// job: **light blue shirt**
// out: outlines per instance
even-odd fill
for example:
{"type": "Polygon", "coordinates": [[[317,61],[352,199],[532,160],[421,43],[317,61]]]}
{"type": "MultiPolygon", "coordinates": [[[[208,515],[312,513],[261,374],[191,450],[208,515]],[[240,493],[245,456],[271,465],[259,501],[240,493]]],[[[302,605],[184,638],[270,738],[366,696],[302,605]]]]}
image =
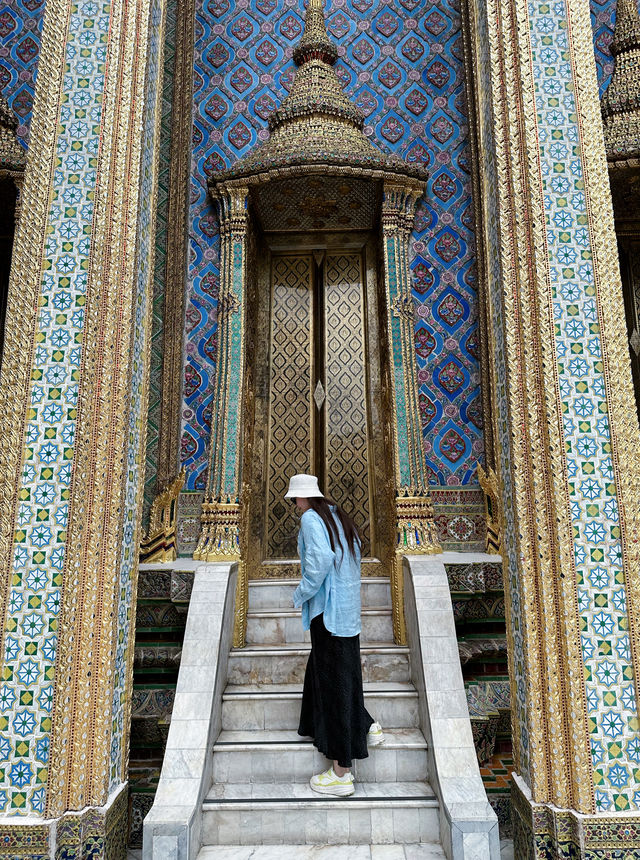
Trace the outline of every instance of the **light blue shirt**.
{"type": "Polygon", "coordinates": [[[303,629],[308,630],[312,619],[323,613],[325,628],[334,635],[346,637],[359,635],[361,628],[360,567],[360,547],[355,545],[355,559],[348,550],[345,536],[340,521],[335,517],[340,537],[340,544],[334,553],[331,548],[328,531],[320,516],[310,508],[302,514],[298,539],[298,548],[301,561],[301,582],[294,592],[293,603],[296,608],[302,606],[303,629]]]}

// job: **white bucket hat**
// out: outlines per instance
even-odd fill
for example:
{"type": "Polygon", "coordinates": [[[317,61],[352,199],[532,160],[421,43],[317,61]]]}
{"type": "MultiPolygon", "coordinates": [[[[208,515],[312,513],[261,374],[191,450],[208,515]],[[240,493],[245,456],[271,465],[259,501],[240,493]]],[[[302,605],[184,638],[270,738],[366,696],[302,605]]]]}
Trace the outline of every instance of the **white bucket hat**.
{"type": "Polygon", "coordinates": [[[299,498],[324,497],[318,486],[318,480],[316,476],[305,474],[298,474],[290,477],[289,488],[284,498],[299,498]]]}

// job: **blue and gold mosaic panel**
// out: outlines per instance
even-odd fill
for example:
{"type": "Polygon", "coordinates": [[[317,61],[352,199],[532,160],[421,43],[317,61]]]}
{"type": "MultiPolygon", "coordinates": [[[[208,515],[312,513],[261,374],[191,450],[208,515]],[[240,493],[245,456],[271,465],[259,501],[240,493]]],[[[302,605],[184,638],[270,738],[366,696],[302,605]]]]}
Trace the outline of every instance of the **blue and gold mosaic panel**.
{"type": "MultiPolygon", "coordinates": [[[[327,29],[340,50],[337,71],[347,93],[366,115],[365,132],[387,151],[427,164],[430,174],[427,196],[418,209],[412,240],[412,279],[416,312],[415,343],[425,455],[431,484],[460,485],[475,481],[475,462],[482,457],[482,411],[479,390],[476,280],[467,121],[459,8],[456,0],[426,4],[419,0],[330,0],[326,4],[327,29]]],[[[267,136],[267,118],[286,95],[293,79],[292,51],[303,30],[303,0],[206,0],[197,6],[189,276],[189,292],[186,309],[186,361],[180,457],[187,470],[186,489],[205,488],[215,365],[216,317],[220,275],[218,225],[203,177],[229,166],[267,136]]]]}
{"type": "Polygon", "coordinates": [[[12,814],[41,814],[44,810],[47,779],[57,637],[76,423],[76,414],[93,209],[110,5],[92,0],[80,0],[70,17],[62,104],[60,108],[53,195],[48,218],[46,256],[42,284],[26,438],[26,448],[15,539],[11,585],[6,620],[2,682],[0,688],[0,811],[12,814]]]}
{"type": "Polygon", "coordinates": [[[631,659],[622,551],[600,339],[599,307],[592,252],[591,221],[582,173],[581,138],[575,95],[573,57],[568,36],[568,13],[563,0],[551,3],[530,3],[531,39],[547,241],[554,305],[557,369],[562,407],[577,579],[583,657],[586,674],[586,691],[597,811],[621,810],[640,805],[640,728],[631,659]]]}
{"type": "Polygon", "coordinates": [[[17,133],[19,141],[26,147],[28,143],[29,131],[34,97],[35,85],[45,7],[45,0],[6,0],[0,7],[0,89],[19,122],[17,133]]]}

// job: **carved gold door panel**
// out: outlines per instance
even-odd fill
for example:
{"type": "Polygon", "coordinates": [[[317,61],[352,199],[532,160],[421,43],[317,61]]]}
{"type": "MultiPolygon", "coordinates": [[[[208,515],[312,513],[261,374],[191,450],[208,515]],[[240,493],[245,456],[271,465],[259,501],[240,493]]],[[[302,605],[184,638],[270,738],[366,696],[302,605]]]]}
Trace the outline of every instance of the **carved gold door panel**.
{"type": "Polygon", "coordinates": [[[386,491],[385,468],[379,468],[376,482],[370,464],[380,459],[381,430],[372,420],[372,413],[381,415],[379,372],[373,371],[370,353],[375,350],[373,366],[380,367],[377,302],[374,276],[370,271],[368,289],[366,256],[362,250],[329,250],[315,253],[272,253],[267,300],[266,276],[257,287],[256,341],[268,338],[268,345],[255,343],[255,391],[251,489],[247,555],[250,576],[279,576],[295,574],[299,517],[293,502],[284,498],[291,475],[308,471],[318,476],[321,489],[352,515],[362,539],[364,561],[368,575],[388,572],[378,559],[387,554],[381,550],[376,518],[385,507],[377,498],[386,491]],[[372,392],[371,375],[376,381],[372,392]]]}

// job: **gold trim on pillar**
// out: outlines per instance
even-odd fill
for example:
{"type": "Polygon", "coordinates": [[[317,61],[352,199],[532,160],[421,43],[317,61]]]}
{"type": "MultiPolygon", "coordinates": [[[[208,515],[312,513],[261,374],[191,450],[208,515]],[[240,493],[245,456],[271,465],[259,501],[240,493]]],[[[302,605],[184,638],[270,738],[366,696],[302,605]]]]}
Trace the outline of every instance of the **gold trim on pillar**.
{"type": "Polygon", "coordinates": [[[114,630],[120,596],[117,575],[120,563],[123,507],[127,464],[122,452],[128,429],[136,275],[136,248],[145,97],[145,70],[150,28],[150,0],[136,5],[116,4],[112,7],[102,121],[102,141],[96,179],[93,244],[88,275],[85,331],[102,333],[96,347],[83,350],[74,461],[74,478],[67,531],[63,597],[59,620],[60,635],[56,663],[56,694],[53,711],[46,816],[55,817],[67,810],[105,804],[108,792],[114,674],[112,659],[114,630]]]}
{"type": "Polygon", "coordinates": [[[179,459],[183,360],[184,299],[187,276],[188,231],[187,224],[191,164],[192,106],[195,0],[177,0],[176,42],[171,124],[172,128],[170,157],[169,196],[167,218],[167,244],[163,325],[163,350],[161,408],[157,455],[157,487],[160,491],[169,483],[176,472],[179,459]]]}
{"type": "Polygon", "coordinates": [[[486,529],[486,553],[502,555],[502,534],[504,529],[502,507],[502,489],[495,471],[487,466],[486,472],[480,463],[477,463],[477,471],[479,482],[484,494],[486,529]]]}
{"type": "Polygon", "coordinates": [[[203,504],[201,533],[193,558],[208,561],[240,560],[240,499],[244,353],[244,317],[246,313],[246,303],[247,187],[221,184],[213,191],[219,207],[221,242],[221,282],[218,306],[217,359],[216,365],[214,410],[212,418],[212,445],[207,498],[203,504]]]}
{"type": "Polygon", "coordinates": [[[397,535],[396,560],[391,569],[391,590],[394,642],[406,645],[402,556],[409,554],[431,554],[441,552],[427,480],[420,411],[414,341],[414,304],[412,296],[408,257],[409,243],[417,202],[424,192],[424,182],[407,179],[403,182],[384,181],[381,221],[385,269],[387,312],[387,330],[390,354],[394,423],[396,494],[396,525],[397,535]]]}

